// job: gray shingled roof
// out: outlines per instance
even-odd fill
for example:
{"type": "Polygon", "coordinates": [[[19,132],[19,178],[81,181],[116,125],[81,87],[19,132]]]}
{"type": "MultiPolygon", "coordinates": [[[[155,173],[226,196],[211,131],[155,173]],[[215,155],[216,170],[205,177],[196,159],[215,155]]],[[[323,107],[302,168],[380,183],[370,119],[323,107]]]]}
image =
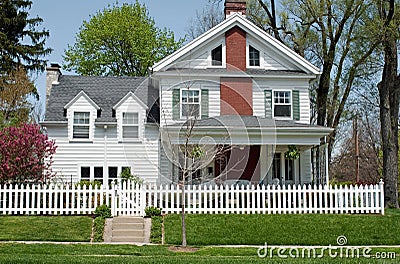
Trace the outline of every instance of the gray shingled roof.
{"type": "MultiPolygon", "coordinates": [[[[249,127],[256,127],[270,128],[268,127],[285,128],[293,127],[300,128],[319,128],[326,129],[326,127],[314,125],[307,124],[296,122],[292,120],[275,120],[270,118],[266,118],[254,116],[224,115],[226,116],[220,116],[197,120],[195,126],[198,127],[249,127]]],[[[175,124],[171,126],[182,126],[182,124],[175,124]]]]}
{"type": "MultiPolygon", "coordinates": [[[[254,69],[247,69],[245,72],[229,70],[225,68],[211,68],[199,69],[187,68],[172,67],[164,71],[169,73],[173,72],[179,74],[195,74],[193,75],[200,74],[239,74],[257,76],[300,76],[308,76],[310,75],[303,71],[283,70],[276,70],[254,69]]],[[[157,73],[154,74],[157,75],[157,73]]]]}
{"type": "Polygon", "coordinates": [[[112,115],[112,108],[125,96],[130,92],[134,93],[136,97],[140,99],[148,108],[149,112],[158,96],[158,92],[153,87],[149,87],[148,78],[144,77],[113,77],[91,76],[81,76],[61,75],[59,78],[59,84],[53,84],[46,111],[45,122],[54,121],[65,121],[67,120],[64,114],[64,106],[70,102],[77,94],[83,91],[101,108],[101,116],[95,120],[98,122],[115,122],[116,120],[112,115]]]}

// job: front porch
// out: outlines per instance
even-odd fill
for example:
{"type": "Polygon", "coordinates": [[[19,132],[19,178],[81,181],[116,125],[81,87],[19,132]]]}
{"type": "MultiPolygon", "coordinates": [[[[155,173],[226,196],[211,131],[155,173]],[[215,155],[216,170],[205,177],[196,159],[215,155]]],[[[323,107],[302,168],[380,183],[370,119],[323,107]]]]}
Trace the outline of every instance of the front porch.
{"type": "MultiPolygon", "coordinates": [[[[308,125],[287,120],[276,120],[250,116],[221,116],[200,120],[191,120],[183,124],[176,124],[163,127],[162,134],[162,149],[170,153],[163,156],[169,164],[168,171],[161,171],[161,183],[176,183],[181,181],[183,170],[188,169],[189,171],[185,184],[221,184],[228,181],[240,180],[241,183],[282,185],[305,184],[313,183],[312,171],[313,163],[311,152],[312,148],[320,147],[322,138],[326,136],[331,132],[330,128],[308,125]],[[184,155],[182,150],[186,147],[197,146],[201,149],[205,149],[208,156],[200,165],[192,168],[184,167],[182,156],[178,161],[179,154],[184,155]],[[298,152],[295,158],[286,156],[290,146],[298,152]]],[[[327,172],[327,162],[318,170],[327,172]]],[[[324,183],[329,179],[324,179],[324,183]]]]}

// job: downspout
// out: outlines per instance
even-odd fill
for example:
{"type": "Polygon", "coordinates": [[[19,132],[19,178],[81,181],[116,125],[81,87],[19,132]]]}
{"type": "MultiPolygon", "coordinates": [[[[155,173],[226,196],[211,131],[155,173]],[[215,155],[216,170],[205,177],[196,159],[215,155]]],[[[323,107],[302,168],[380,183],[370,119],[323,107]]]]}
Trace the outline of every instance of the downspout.
{"type": "Polygon", "coordinates": [[[108,129],[107,125],[104,125],[104,159],[103,176],[103,185],[109,184],[108,183],[109,178],[108,180],[109,174],[108,176],[107,161],[107,127],[108,129]],[[104,180],[106,174],[107,176],[107,180],[105,183],[104,180]]]}

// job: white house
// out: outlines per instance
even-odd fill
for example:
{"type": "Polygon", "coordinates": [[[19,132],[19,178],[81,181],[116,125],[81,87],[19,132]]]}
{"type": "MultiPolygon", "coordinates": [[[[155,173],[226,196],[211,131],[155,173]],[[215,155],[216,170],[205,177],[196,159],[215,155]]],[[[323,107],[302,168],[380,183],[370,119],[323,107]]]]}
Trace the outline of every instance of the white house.
{"type": "Polygon", "coordinates": [[[170,153],[170,149],[178,149],[183,140],[181,133],[186,127],[188,119],[194,119],[195,123],[190,138],[190,144],[225,146],[227,150],[205,164],[193,177],[205,176],[222,180],[235,179],[249,180],[255,183],[272,183],[275,178],[281,183],[288,184],[311,183],[311,147],[319,145],[322,138],[330,133],[331,129],[310,124],[310,109],[309,90],[310,82],[321,74],[317,68],[250,22],[245,16],[247,2],[238,0],[225,0],[226,20],[154,65],[151,78],[63,76],[55,65],[48,68],[48,102],[44,124],[50,137],[55,139],[58,146],[52,169],[67,180],[96,179],[107,181],[116,177],[123,167],[131,167],[133,173],[150,182],[169,182],[178,178],[180,170],[170,153]],[[294,146],[300,153],[300,158],[292,160],[284,157],[290,146],[294,146]]]}

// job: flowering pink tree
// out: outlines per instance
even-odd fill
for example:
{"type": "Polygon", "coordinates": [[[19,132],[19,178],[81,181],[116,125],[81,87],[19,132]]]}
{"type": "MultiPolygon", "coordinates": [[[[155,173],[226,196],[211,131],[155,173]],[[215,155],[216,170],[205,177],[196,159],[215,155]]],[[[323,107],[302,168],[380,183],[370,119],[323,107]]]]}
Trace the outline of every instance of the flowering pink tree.
{"type": "Polygon", "coordinates": [[[33,124],[25,124],[18,127],[7,127],[0,131],[0,183],[15,183],[38,182],[43,182],[53,176],[51,170],[51,166],[57,146],[55,144],[54,140],[49,140],[47,135],[42,132],[39,125],[33,124]]]}

